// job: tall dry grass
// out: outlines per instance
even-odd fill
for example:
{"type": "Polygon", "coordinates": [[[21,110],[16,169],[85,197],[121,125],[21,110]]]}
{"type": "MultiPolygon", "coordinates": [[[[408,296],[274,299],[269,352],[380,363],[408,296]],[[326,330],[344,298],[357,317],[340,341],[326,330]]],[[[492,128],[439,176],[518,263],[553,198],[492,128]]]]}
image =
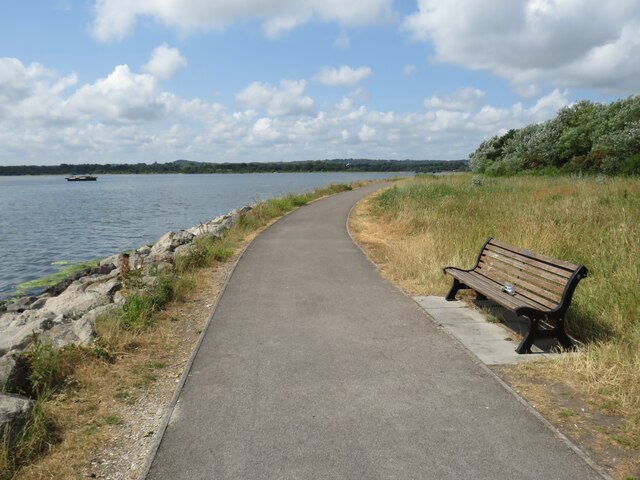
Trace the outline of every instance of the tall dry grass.
{"type": "Polygon", "coordinates": [[[553,376],[565,381],[577,390],[600,398],[599,403],[609,410],[626,416],[631,420],[630,444],[640,446],[640,180],[620,178],[560,178],[538,177],[482,178],[466,175],[443,176],[419,176],[388,189],[368,202],[369,227],[360,231],[389,277],[412,294],[445,294],[452,280],[441,273],[444,266],[472,267],[479,251],[487,237],[491,236],[536,252],[587,266],[590,275],[579,284],[568,314],[568,330],[586,343],[575,355],[562,356],[550,363],[527,366],[539,374],[553,376]]]}

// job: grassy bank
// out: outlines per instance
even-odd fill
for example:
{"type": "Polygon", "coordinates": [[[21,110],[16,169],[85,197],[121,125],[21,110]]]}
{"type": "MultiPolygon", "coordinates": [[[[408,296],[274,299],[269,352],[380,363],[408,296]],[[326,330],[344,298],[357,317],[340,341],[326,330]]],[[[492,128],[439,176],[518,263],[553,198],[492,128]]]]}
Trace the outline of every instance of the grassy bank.
{"type": "MultiPolygon", "coordinates": [[[[162,408],[172,391],[226,275],[238,254],[255,234],[279,217],[315,199],[350,189],[356,185],[337,184],[302,194],[267,200],[241,216],[236,223],[219,238],[210,237],[199,239],[195,249],[189,254],[180,258],[173,273],[159,276],[155,288],[142,294],[138,289],[140,280],[133,272],[123,279],[127,301],[122,308],[96,321],[97,340],[91,347],[69,347],[59,350],[38,341],[20,360],[27,371],[26,381],[13,387],[13,392],[27,395],[36,400],[35,416],[25,427],[11,434],[0,447],[0,479],[79,478],[93,473],[90,459],[97,450],[109,444],[109,435],[123,423],[124,413],[136,409],[150,396],[156,395],[162,408]],[[199,321],[191,320],[196,308],[199,312],[199,321]]],[[[131,448],[140,449],[139,441],[131,448]]],[[[142,438],[148,432],[137,432],[142,438]]]]}
{"type": "Polygon", "coordinates": [[[616,440],[622,446],[640,451],[640,267],[640,180],[602,177],[581,178],[575,177],[555,178],[539,177],[490,178],[467,175],[443,176],[421,176],[398,184],[370,200],[355,228],[360,238],[388,277],[412,294],[444,295],[452,282],[441,273],[444,266],[472,267],[483,242],[490,236],[557,258],[586,265],[590,276],[579,285],[569,312],[568,325],[571,334],[585,342],[576,355],[565,355],[556,360],[525,366],[528,375],[564,382],[588,398],[602,411],[623,416],[628,421],[616,440]]]}

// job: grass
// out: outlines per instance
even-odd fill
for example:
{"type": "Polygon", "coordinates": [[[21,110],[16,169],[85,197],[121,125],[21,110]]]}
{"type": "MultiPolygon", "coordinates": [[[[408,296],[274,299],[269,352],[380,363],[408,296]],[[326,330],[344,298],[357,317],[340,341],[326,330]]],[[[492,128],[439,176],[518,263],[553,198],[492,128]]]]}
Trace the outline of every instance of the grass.
{"type": "Polygon", "coordinates": [[[636,449],[640,432],[640,278],[640,180],[632,178],[582,177],[528,177],[494,178],[460,175],[438,177],[422,176],[396,184],[359,207],[351,223],[359,238],[387,276],[411,294],[444,295],[450,286],[451,279],[442,274],[442,268],[449,265],[466,268],[472,267],[483,242],[491,236],[533,251],[587,266],[590,275],[578,285],[566,322],[570,333],[584,342],[575,355],[561,355],[550,362],[538,362],[520,367],[537,377],[562,381],[599,404],[608,406],[608,412],[623,416],[627,421],[627,446],[636,449]]]}
{"type": "MultiPolygon", "coordinates": [[[[95,325],[97,337],[95,344],[89,347],[69,347],[59,350],[50,345],[36,341],[33,348],[23,357],[29,369],[28,382],[13,391],[36,398],[33,420],[0,445],[0,480],[19,478],[73,478],[87,468],[89,454],[105,443],[106,429],[118,427],[123,421],[118,409],[127,409],[143,397],[160,379],[182,365],[174,365],[176,352],[175,339],[190,338],[192,343],[183,347],[187,356],[200,330],[183,332],[183,323],[173,311],[211,278],[211,270],[233,259],[253,235],[277,218],[300,206],[327,195],[352,189],[352,185],[339,184],[297,195],[290,195],[260,203],[240,217],[236,223],[219,238],[209,237],[198,239],[192,251],[178,259],[174,273],[158,275],[156,285],[148,291],[141,290],[142,280],[136,272],[130,272],[124,280],[126,299],[123,307],[98,319],[95,325]]],[[[171,379],[169,385],[176,385],[171,379]]]]}

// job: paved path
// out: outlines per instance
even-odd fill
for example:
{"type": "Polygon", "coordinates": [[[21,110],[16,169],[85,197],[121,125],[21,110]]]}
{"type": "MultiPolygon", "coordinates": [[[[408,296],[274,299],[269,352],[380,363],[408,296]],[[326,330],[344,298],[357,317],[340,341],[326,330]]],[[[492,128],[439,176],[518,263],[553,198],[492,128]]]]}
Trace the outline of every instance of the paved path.
{"type": "Polygon", "coordinates": [[[152,479],[503,479],[602,479],[449,336],[442,332],[413,301],[383,280],[350,238],[344,225],[350,208],[358,199],[377,188],[373,186],[340,194],[304,207],[279,221],[256,239],[240,261],[222,297],[196,357],[148,476],[152,479]]]}

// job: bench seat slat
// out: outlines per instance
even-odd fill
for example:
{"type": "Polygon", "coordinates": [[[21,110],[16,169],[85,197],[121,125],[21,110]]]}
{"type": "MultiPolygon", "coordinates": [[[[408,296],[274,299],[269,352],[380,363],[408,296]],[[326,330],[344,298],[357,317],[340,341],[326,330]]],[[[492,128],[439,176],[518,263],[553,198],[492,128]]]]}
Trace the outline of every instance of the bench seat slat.
{"type": "Polygon", "coordinates": [[[466,285],[474,290],[478,290],[487,297],[499,303],[509,310],[514,311],[519,308],[528,307],[545,312],[551,310],[550,308],[525,297],[518,292],[514,295],[510,295],[502,290],[502,285],[486,277],[474,272],[470,272],[454,269],[447,269],[446,272],[466,285]]]}
{"type": "Polygon", "coordinates": [[[509,267],[505,268],[500,262],[484,262],[482,260],[476,269],[478,271],[482,270],[484,275],[488,277],[496,276],[496,280],[500,283],[511,283],[520,287],[525,288],[543,297],[553,301],[557,304],[562,298],[562,292],[565,289],[560,289],[560,293],[556,292],[555,285],[553,290],[547,288],[546,282],[538,281],[538,279],[509,267]]]}
{"type": "Polygon", "coordinates": [[[488,244],[484,249],[493,252],[499,255],[503,255],[507,257],[531,266],[557,275],[566,279],[571,277],[574,270],[569,270],[544,263],[509,251],[494,245],[488,244]]]}
{"type": "Polygon", "coordinates": [[[492,238],[489,244],[495,245],[504,249],[536,260],[563,268],[572,272],[579,268],[579,265],[568,262],[526,250],[492,238]]]}
{"type": "Polygon", "coordinates": [[[500,255],[495,252],[484,250],[480,257],[480,262],[491,263],[494,261],[498,261],[506,265],[498,265],[502,270],[514,272],[518,275],[525,275],[528,279],[544,288],[561,294],[564,290],[567,280],[566,278],[541,270],[537,268],[500,255]]]}

